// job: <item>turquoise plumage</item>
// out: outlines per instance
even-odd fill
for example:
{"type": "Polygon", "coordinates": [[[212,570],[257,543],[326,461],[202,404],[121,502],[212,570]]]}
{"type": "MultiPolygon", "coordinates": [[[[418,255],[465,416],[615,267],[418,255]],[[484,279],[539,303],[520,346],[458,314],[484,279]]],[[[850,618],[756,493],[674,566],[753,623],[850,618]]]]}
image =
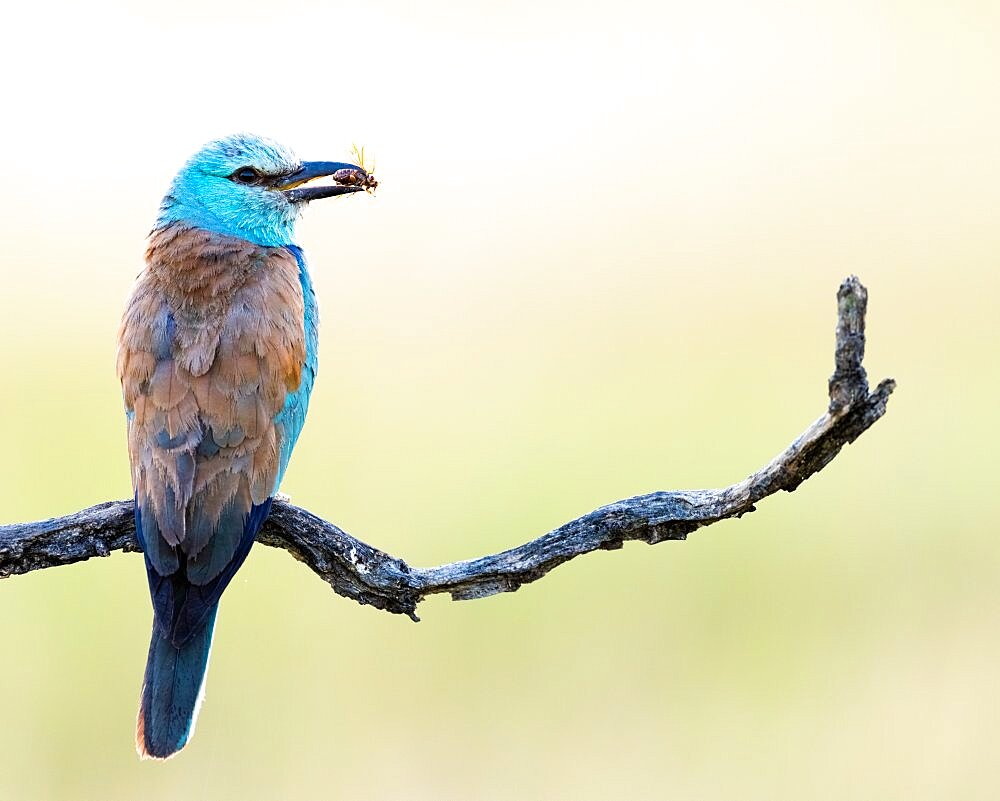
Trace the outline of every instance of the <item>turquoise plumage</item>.
{"type": "Polygon", "coordinates": [[[306,348],[300,387],[287,395],[283,407],[275,418],[275,422],[283,431],[279,456],[278,485],[283,478],[289,462],[293,448],[304,425],[310,397],[318,368],[318,310],[311,278],[308,271],[303,252],[300,248],[292,246],[288,249],[295,255],[299,268],[299,275],[304,303],[304,331],[306,348]]]}

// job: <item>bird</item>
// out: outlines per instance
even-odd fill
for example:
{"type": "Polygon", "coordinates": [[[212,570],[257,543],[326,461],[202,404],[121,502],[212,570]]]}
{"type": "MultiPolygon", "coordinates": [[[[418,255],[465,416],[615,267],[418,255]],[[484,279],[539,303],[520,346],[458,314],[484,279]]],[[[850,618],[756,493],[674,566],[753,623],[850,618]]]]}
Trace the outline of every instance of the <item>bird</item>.
{"type": "Polygon", "coordinates": [[[303,251],[295,242],[295,223],[307,202],[372,189],[376,181],[359,164],[299,160],[290,149],[268,138],[238,133],[208,142],[183,165],[163,198],[147,244],[145,263],[128,298],[118,335],[117,366],[124,401],[137,537],[143,552],[153,610],[153,624],[136,725],[136,747],[140,758],[167,759],[184,747],[192,736],[200,707],[220,596],[246,559],[257,534],[268,515],[304,423],[317,370],[318,317],[315,293],[303,251]],[[327,176],[342,183],[304,185],[327,176]]]}

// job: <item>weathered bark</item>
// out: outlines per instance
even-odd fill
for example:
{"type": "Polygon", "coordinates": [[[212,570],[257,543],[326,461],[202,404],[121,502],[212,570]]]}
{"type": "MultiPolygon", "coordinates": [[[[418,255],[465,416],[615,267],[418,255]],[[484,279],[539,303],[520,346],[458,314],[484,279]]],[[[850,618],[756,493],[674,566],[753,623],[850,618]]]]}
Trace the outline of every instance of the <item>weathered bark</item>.
{"type": "MultiPolygon", "coordinates": [[[[416,620],[416,605],[428,595],[446,592],[459,601],[512,591],[543,576],[561,563],[597,549],[614,550],[630,539],[654,544],[667,540],[681,540],[701,526],[754,511],[756,502],[781,490],[792,491],[831,460],[885,413],[887,401],[896,384],[891,378],[883,381],[870,393],[863,364],[867,290],[852,276],[845,280],[839,290],[834,376],[829,379],[829,410],[768,465],[741,482],[723,489],[661,492],[638,496],[606,505],[521,546],[494,555],[430,568],[415,568],[345,533],[340,528],[284,501],[277,499],[257,541],[284,549],[311,568],[340,595],[416,620]]],[[[140,551],[135,535],[132,500],[103,503],[62,518],[39,522],[0,526],[0,578],[110,554],[113,550],[140,551]]]]}

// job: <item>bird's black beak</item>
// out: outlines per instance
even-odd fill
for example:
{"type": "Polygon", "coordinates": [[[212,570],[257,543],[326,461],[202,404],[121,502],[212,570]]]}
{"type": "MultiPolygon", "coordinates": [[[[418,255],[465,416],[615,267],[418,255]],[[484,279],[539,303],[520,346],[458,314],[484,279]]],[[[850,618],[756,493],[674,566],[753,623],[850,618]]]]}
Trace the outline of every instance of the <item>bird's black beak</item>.
{"type": "Polygon", "coordinates": [[[281,191],[290,202],[303,203],[319,199],[373,189],[377,184],[373,176],[356,164],[337,162],[319,161],[315,162],[304,162],[298,171],[281,179],[273,187],[281,191]],[[312,187],[301,187],[313,179],[334,176],[335,184],[312,187]]]}

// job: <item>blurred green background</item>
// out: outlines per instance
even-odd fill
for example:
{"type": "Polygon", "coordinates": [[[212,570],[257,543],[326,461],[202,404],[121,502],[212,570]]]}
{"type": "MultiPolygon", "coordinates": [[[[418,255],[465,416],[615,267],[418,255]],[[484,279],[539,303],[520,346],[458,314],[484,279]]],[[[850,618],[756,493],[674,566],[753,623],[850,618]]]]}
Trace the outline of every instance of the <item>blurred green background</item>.
{"type": "Polygon", "coordinates": [[[6,12],[2,146],[0,344],[0,523],[43,518],[130,494],[119,391],[114,374],[115,331],[160,196],[178,165],[206,139],[246,128],[284,140],[306,158],[342,159],[356,141],[376,155],[380,193],[311,207],[299,230],[322,301],[321,371],[307,426],[283,488],[299,504],[419,566],[507,549],[608,501],[647,491],[728,485],[763,465],[825,409],[838,282],[854,271],[870,289],[868,372],[900,381],[886,418],[795,493],[765,500],[755,514],[698,532],[688,541],[586,556],[518,592],[469,603],[428,599],[419,625],[342,600],[287,554],[259,546],[224,598],[201,720],[191,746],[169,764],[139,763],[131,738],[151,619],[141,559],[123,555],[0,581],[0,800],[15,799],[763,799],[997,799],[1000,659],[996,465],[1000,131],[996,3],[952,2],[461,3],[376,1],[363,5],[180,2],[144,12],[127,6],[30,3],[6,12]]]}

